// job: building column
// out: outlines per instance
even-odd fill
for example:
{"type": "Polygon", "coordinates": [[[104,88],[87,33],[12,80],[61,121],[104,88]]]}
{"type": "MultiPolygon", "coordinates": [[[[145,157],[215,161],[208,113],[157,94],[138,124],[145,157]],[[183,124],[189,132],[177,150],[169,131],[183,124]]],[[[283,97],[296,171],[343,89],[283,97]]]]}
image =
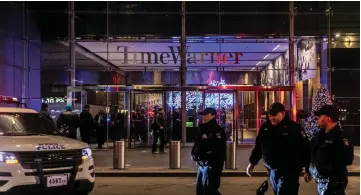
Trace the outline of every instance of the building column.
{"type": "MultiPolygon", "coordinates": [[[[23,50],[23,62],[22,75],[22,79],[21,102],[23,103],[27,103],[26,93],[26,89],[27,77],[28,76],[29,78],[29,74],[27,75],[26,74],[27,71],[29,73],[29,67],[28,65],[29,63],[27,59],[28,59],[28,49],[29,45],[28,43],[27,26],[27,22],[28,18],[27,17],[26,2],[23,2],[22,5],[22,32],[23,50]]],[[[29,94],[29,88],[28,90],[28,96],[29,94]]]]}
{"type": "MultiPolygon", "coordinates": [[[[69,63],[68,67],[69,75],[69,85],[73,87],[75,87],[76,78],[75,73],[75,62],[76,58],[75,53],[75,3],[74,1],[70,1],[68,5],[68,12],[69,18],[68,22],[69,28],[68,34],[69,50],[69,63]]],[[[69,90],[67,96],[67,104],[73,106],[73,94],[74,96],[73,90],[69,90]]]]}
{"type": "Polygon", "coordinates": [[[294,120],[296,120],[296,113],[297,109],[296,100],[297,96],[295,86],[295,79],[294,75],[295,69],[295,62],[294,57],[295,59],[294,52],[294,12],[294,2],[290,0],[289,5],[289,31],[289,78],[289,82],[290,86],[293,86],[292,94],[290,97],[290,106],[289,111],[290,109],[291,118],[294,120]]]}
{"type": "Polygon", "coordinates": [[[186,143],[186,95],[186,91],[184,91],[186,84],[186,28],[185,5],[185,1],[182,1],[181,8],[181,21],[182,25],[181,40],[181,71],[180,69],[181,77],[181,85],[182,89],[181,94],[181,120],[182,138],[182,143],[186,143]]]}

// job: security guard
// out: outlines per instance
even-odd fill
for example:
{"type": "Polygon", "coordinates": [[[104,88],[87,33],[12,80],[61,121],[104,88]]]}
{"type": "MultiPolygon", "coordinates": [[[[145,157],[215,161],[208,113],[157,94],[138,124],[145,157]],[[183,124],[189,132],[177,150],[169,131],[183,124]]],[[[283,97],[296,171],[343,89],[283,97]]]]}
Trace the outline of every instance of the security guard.
{"type": "Polygon", "coordinates": [[[348,176],[347,166],[352,164],[354,157],[354,149],[353,147],[337,123],[338,119],[338,111],[336,107],[331,105],[327,105],[322,107],[319,111],[315,112],[315,116],[319,116],[318,123],[321,128],[322,128],[317,135],[312,150],[312,154],[310,170],[314,179],[318,185],[318,195],[344,195],[348,182],[348,176]]]}
{"type": "Polygon", "coordinates": [[[307,183],[311,180],[310,174],[308,172],[308,167],[310,159],[310,145],[303,130],[300,125],[290,119],[285,112],[285,106],[277,102],[272,104],[268,112],[268,119],[260,128],[259,132],[256,139],[256,144],[249,159],[250,163],[247,168],[247,173],[250,177],[255,166],[262,157],[265,165],[269,172],[270,179],[275,195],[297,195],[299,187],[299,177],[303,167],[306,171],[304,176],[307,183]]]}
{"type": "Polygon", "coordinates": [[[200,113],[204,122],[199,126],[200,134],[196,140],[194,146],[192,150],[192,158],[196,161],[199,166],[197,176],[197,195],[217,195],[221,194],[218,190],[220,184],[220,180],[224,164],[226,148],[226,135],[224,129],[217,124],[216,117],[217,113],[215,109],[211,108],[207,108],[200,113]]]}

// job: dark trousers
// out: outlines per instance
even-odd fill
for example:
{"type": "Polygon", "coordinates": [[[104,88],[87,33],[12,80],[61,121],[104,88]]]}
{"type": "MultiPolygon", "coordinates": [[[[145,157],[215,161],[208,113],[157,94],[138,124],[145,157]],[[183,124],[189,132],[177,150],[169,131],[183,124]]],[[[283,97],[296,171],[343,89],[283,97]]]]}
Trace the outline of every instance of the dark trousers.
{"type": "Polygon", "coordinates": [[[273,190],[275,195],[298,195],[299,185],[299,180],[300,172],[296,171],[282,171],[275,169],[269,169],[270,182],[272,185],[273,190]]]}
{"type": "Polygon", "coordinates": [[[91,138],[90,134],[85,134],[81,135],[81,137],[82,141],[88,144],[90,144],[90,140],[91,138]]]}
{"type": "Polygon", "coordinates": [[[103,128],[99,128],[96,130],[97,140],[98,147],[102,147],[103,146],[105,142],[106,132],[106,127],[105,129],[103,128]]]}
{"type": "Polygon", "coordinates": [[[157,149],[157,144],[159,138],[160,140],[160,144],[159,149],[162,153],[164,151],[165,139],[165,135],[163,130],[158,130],[154,132],[153,142],[152,151],[153,152],[155,152],[157,149]]]}
{"type": "Polygon", "coordinates": [[[329,182],[319,182],[317,183],[317,187],[318,195],[345,195],[345,190],[347,186],[348,182],[347,176],[345,179],[341,180],[336,180],[330,179],[329,182]]]}
{"type": "Polygon", "coordinates": [[[221,195],[221,194],[218,190],[220,186],[220,181],[222,173],[223,166],[223,162],[222,164],[214,166],[199,166],[198,168],[197,177],[197,181],[196,194],[199,195],[221,195]]]}

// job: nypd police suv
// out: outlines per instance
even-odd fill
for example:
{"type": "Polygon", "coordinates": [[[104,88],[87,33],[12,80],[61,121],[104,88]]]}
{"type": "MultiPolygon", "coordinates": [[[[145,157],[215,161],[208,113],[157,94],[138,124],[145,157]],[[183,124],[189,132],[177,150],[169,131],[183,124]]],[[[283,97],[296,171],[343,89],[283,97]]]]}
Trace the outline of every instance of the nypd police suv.
{"type": "Polygon", "coordinates": [[[64,137],[55,127],[53,123],[34,110],[30,109],[20,108],[0,107],[0,194],[31,194],[34,192],[67,192],[82,195],[87,195],[93,188],[95,179],[94,166],[94,162],[91,151],[86,143],[64,137]]]}

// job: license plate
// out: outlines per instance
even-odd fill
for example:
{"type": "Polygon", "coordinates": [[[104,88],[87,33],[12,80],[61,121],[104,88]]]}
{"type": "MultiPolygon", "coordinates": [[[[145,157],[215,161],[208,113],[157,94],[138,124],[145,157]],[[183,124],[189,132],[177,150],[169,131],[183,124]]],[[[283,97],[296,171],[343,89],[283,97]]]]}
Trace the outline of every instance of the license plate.
{"type": "Polygon", "coordinates": [[[68,179],[67,175],[51,175],[53,176],[48,176],[46,177],[47,183],[47,187],[53,187],[64,186],[68,184],[68,179]]]}

